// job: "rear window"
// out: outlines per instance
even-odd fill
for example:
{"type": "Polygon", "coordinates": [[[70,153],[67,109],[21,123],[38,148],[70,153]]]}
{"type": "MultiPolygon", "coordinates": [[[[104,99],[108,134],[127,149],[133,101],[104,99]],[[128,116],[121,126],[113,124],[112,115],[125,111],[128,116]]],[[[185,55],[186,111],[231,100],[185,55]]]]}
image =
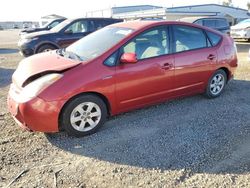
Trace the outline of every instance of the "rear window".
{"type": "Polygon", "coordinates": [[[203,21],[203,25],[207,27],[214,28],[216,28],[216,20],[212,19],[204,19],[203,21]]]}
{"type": "Polygon", "coordinates": [[[198,21],[197,19],[194,23],[202,26],[203,24],[203,22],[200,18],[198,21]]]}
{"type": "Polygon", "coordinates": [[[213,46],[215,46],[221,41],[222,37],[221,36],[209,31],[206,31],[207,34],[213,46]]]}
{"type": "Polygon", "coordinates": [[[222,28],[229,27],[229,24],[226,19],[217,19],[216,22],[216,27],[218,28],[222,28]]]}

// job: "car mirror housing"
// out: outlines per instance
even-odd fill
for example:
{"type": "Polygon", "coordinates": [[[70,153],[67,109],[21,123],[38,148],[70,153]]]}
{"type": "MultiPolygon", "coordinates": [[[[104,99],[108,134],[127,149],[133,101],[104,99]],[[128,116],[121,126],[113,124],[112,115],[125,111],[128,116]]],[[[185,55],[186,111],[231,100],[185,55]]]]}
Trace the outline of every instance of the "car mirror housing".
{"type": "Polygon", "coordinates": [[[68,34],[73,34],[73,31],[71,30],[67,30],[63,33],[68,34]]]}
{"type": "Polygon", "coordinates": [[[122,63],[130,63],[128,64],[132,63],[132,64],[137,62],[137,57],[135,53],[125,53],[121,56],[120,61],[122,63]]]}

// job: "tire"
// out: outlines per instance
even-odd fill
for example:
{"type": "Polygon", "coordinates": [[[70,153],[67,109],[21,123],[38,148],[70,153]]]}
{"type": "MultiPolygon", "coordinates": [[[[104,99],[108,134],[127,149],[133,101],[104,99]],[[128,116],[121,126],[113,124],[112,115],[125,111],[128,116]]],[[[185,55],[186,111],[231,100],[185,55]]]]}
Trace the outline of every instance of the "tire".
{"type": "Polygon", "coordinates": [[[37,53],[40,53],[50,51],[56,49],[54,46],[47,44],[43,45],[42,46],[38,48],[37,53]]]}
{"type": "Polygon", "coordinates": [[[205,94],[208,98],[215,98],[219,96],[220,96],[224,89],[227,82],[227,75],[224,70],[220,69],[219,69],[211,76],[208,82],[205,94]]]}
{"type": "Polygon", "coordinates": [[[64,107],[59,120],[60,124],[60,128],[61,126],[68,134],[76,137],[80,137],[92,134],[96,132],[103,124],[106,121],[107,117],[107,107],[103,100],[100,98],[94,95],[82,95],[72,100],[64,107]]]}

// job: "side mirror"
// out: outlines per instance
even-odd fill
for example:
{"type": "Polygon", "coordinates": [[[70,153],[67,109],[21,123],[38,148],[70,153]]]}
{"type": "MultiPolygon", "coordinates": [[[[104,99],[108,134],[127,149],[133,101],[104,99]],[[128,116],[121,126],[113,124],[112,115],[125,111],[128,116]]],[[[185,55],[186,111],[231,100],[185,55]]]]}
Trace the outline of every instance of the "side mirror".
{"type": "Polygon", "coordinates": [[[67,30],[63,33],[68,34],[73,34],[73,31],[71,30],[67,30]]]}
{"type": "Polygon", "coordinates": [[[132,64],[137,62],[137,58],[135,53],[125,53],[121,56],[120,61],[122,63],[132,63],[132,64]]]}

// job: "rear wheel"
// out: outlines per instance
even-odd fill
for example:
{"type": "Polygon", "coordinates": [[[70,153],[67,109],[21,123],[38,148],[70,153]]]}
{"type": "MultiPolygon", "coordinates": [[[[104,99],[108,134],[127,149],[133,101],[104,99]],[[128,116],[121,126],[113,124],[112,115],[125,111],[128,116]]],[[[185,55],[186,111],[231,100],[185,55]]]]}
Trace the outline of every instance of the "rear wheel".
{"type": "Polygon", "coordinates": [[[37,51],[37,53],[47,52],[52,50],[57,49],[53,46],[48,44],[44,45],[43,45],[40,47],[39,48],[37,51]]]}
{"type": "Polygon", "coordinates": [[[227,76],[225,72],[226,71],[219,69],[221,70],[218,70],[213,74],[209,80],[206,91],[206,93],[205,93],[208,98],[215,98],[219,96],[220,96],[224,89],[227,82],[227,76]]]}
{"type": "Polygon", "coordinates": [[[101,126],[105,121],[107,117],[107,109],[106,105],[103,101],[103,100],[96,96],[92,95],[84,95],[76,98],[69,102],[65,107],[62,113],[60,120],[61,126],[65,129],[67,133],[74,136],[79,137],[95,133],[101,126]]]}

